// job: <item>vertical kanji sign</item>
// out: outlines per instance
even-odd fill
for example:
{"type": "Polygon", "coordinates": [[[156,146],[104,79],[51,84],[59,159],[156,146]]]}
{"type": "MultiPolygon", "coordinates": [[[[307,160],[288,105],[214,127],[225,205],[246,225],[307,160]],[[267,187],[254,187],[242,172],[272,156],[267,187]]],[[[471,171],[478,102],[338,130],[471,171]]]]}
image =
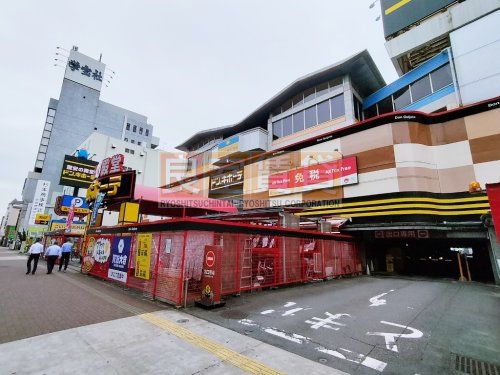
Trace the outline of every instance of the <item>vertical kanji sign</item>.
{"type": "Polygon", "coordinates": [[[151,246],[152,242],[152,233],[139,233],[137,236],[136,264],[135,271],[135,277],[144,279],[149,280],[150,278],[151,246]]]}

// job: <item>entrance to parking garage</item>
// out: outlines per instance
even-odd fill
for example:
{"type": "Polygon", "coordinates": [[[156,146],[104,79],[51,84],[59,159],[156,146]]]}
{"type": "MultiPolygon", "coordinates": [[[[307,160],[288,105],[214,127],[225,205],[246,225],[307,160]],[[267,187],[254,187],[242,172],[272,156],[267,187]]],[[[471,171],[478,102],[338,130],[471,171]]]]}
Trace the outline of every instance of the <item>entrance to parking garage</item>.
{"type": "Polygon", "coordinates": [[[494,279],[488,247],[488,240],[484,238],[448,238],[446,232],[434,234],[426,230],[385,230],[368,233],[369,240],[365,241],[367,262],[372,268],[374,274],[421,276],[435,278],[446,278],[458,280],[462,274],[467,280],[470,276],[472,281],[488,283],[493,283],[494,279]],[[462,266],[462,273],[459,271],[462,266]]]}

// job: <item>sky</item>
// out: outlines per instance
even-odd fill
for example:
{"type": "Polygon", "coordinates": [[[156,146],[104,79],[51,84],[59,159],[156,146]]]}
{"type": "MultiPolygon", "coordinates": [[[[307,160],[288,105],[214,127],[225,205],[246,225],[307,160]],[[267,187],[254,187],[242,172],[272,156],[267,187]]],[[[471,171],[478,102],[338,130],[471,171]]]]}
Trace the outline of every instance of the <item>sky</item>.
{"type": "Polygon", "coordinates": [[[0,217],[12,198],[20,199],[24,180],[33,168],[50,97],[58,98],[65,69],[54,65],[58,45],[68,50],[75,44],[83,54],[96,58],[102,53],[104,63],[116,73],[109,87],[103,87],[100,100],[146,115],[160,141],[161,149],[171,150],[199,130],[232,124],[241,120],[287,85],[304,75],[334,63],[367,48],[388,84],[398,77],[385,50],[381,21],[374,21],[380,12],[379,6],[369,9],[372,0],[194,0],[132,1],[126,0],[84,1],[24,0],[5,2],[0,13],[0,163],[2,174],[0,181],[0,217]]]}

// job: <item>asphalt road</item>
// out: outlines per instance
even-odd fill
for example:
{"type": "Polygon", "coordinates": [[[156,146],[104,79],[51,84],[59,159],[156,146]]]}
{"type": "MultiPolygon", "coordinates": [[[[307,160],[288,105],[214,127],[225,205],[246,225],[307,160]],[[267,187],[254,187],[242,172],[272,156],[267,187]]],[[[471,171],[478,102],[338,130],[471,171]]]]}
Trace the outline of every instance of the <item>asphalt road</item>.
{"type": "Polygon", "coordinates": [[[489,363],[500,363],[500,288],[490,285],[439,280],[423,280],[396,278],[359,277],[351,279],[335,280],[289,288],[265,291],[229,298],[224,308],[208,311],[197,308],[188,309],[189,313],[297,354],[352,374],[438,374],[455,373],[456,355],[464,356],[489,363]]]}

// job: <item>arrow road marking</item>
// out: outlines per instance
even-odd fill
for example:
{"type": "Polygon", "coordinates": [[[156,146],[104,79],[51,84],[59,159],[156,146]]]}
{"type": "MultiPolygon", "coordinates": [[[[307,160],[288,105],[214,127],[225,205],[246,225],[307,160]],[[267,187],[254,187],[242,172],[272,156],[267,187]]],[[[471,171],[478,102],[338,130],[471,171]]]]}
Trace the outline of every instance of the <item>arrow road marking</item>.
{"type": "Polygon", "coordinates": [[[394,291],[393,289],[388,292],[382,293],[373,297],[369,299],[370,303],[370,307],[374,306],[378,306],[385,305],[387,301],[384,299],[379,299],[387,294],[394,291]]]}

